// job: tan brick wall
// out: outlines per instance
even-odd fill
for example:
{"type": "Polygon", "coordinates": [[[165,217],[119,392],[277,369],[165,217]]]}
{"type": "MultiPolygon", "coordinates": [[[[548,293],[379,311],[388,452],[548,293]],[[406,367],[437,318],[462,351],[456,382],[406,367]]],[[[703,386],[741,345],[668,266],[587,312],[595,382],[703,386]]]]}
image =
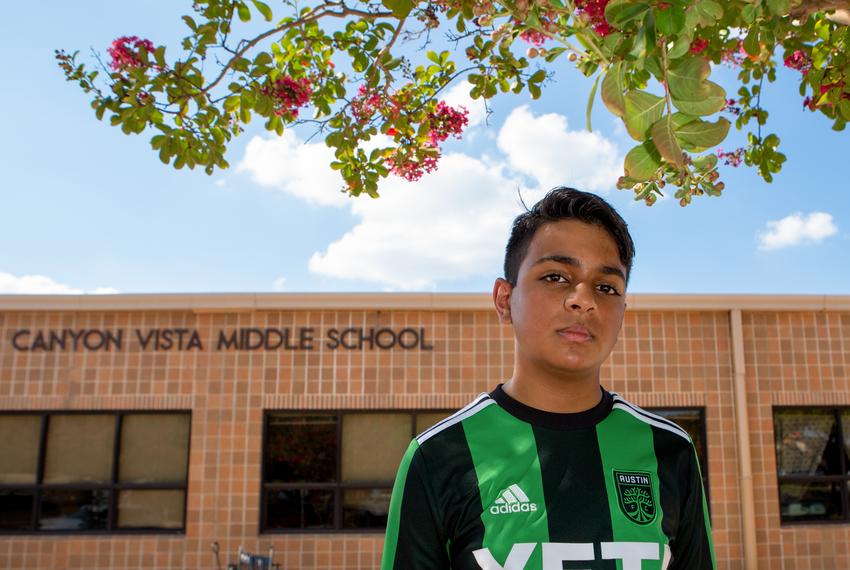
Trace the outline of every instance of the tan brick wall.
{"type": "MultiPolygon", "coordinates": [[[[226,564],[240,544],[250,551],[264,551],[273,543],[284,569],[376,568],[383,540],[376,534],[259,535],[261,446],[263,409],[457,408],[509,376],[512,363],[511,329],[498,324],[492,311],[258,311],[234,313],[152,312],[0,312],[0,410],[88,410],[175,409],[193,410],[186,531],[182,536],[0,536],[0,568],[103,569],[180,568],[215,568],[209,544],[218,540],[226,564]],[[314,326],[318,347],[329,328],[361,327],[424,328],[434,351],[411,350],[215,351],[212,346],[218,329],[314,326]],[[14,352],[9,344],[13,330],[24,328],[35,330],[70,328],[125,329],[124,351],[14,352]],[[133,328],[198,328],[205,350],[142,352],[131,333],[133,328]]],[[[760,568],[850,568],[850,528],[846,526],[780,527],[771,407],[777,404],[850,404],[850,313],[743,313],[760,568]]],[[[628,312],[620,340],[603,372],[603,385],[644,406],[706,406],[709,466],[714,533],[719,569],[743,567],[741,504],[733,390],[732,345],[728,311],[663,311],[637,310],[628,312]]]]}

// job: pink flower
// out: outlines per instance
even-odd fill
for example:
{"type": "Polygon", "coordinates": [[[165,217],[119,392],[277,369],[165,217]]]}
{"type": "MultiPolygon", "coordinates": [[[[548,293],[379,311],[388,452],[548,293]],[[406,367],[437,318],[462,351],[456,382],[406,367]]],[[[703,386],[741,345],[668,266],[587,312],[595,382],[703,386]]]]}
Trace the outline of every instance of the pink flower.
{"type": "Polygon", "coordinates": [[[605,18],[605,8],[610,0],[576,0],[575,4],[578,14],[584,18],[589,23],[596,34],[603,37],[614,31],[605,18]]]}
{"type": "Polygon", "coordinates": [[[153,53],[154,49],[152,42],[146,39],[141,39],[135,36],[124,36],[113,41],[111,45],[107,50],[111,58],[110,68],[116,71],[120,71],[130,68],[142,67],[143,63],[139,55],[139,49],[144,48],[147,53],[153,53]]]}
{"type": "Polygon", "coordinates": [[[361,85],[358,90],[358,94],[351,102],[352,113],[357,120],[361,124],[368,122],[376,111],[381,105],[382,99],[377,90],[370,89],[365,85],[361,85]]]}
{"type": "Polygon", "coordinates": [[[698,38],[691,43],[689,50],[691,54],[698,54],[705,50],[709,44],[708,39],[698,38]]]}
{"type": "Polygon", "coordinates": [[[396,150],[392,156],[386,159],[386,162],[390,168],[392,173],[409,181],[414,182],[420,179],[424,173],[435,171],[441,154],[423,153],[418,160],[410,154],[405,155],[396,150]]]}
{"type": "Polygon", "coordinates": [[[308,78],[303,78],[295,79],[288,75],[277,79],[261,89],[261,93],[273,99],[273,104],[275,108],[274,113],[279,116],[283,116],[290,120],[297,118],[299,112],[298,109],[308,104],[312,93],[312,87],[308,78]]]}
{"type": "Polygon", "coordinates": [[[445,141],[451,134],[459,139],[463,129],[468,125],[468,110],[464,107],[460,105],[458,109],[454,109],[443,101],[440,101],[437,106],[434,112],[429,114],[429,120],[431,124],[430,139],[432,145],[436,147],[439,142],[445,141]]]}
{"type": "Polygon", "coordinates": [[[796,50],[784,58],[784,66],[801,71],[804,75],[811,69],[811,62],[803,51],[800,50],[796,50]]]}

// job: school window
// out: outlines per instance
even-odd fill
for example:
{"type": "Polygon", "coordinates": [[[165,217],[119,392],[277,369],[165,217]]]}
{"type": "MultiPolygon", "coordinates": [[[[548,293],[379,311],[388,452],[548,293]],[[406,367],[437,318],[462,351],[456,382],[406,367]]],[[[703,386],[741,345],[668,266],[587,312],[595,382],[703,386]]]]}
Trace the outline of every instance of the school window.
{"type": "Polygon", "coordinates": [[[448,410],[421,412],[376,412],[298,413],[274,411],[266,413],[263,458],[263,491],[261,515],[261,525],[264,532],[372,530],[384,531],[386,524],[392,487],[400,461],[413,437],[452,413],[448,410]]]}
{"type": "Polygon", "coordinates": [[[774,408],[774,426],[781,523],[845,523],[850,521],[848,505],[848,488],[850,481],[850,409],[828,408],[774,408]]]}
{"type": "Polygon", "coordinates": [[[185,412],[126,412],[114,413],[41,412],[37,413],[9,413],[0,415],[0,533],[112,533],[131,532],[158,533],[181,532],[184,528],[189,445],[190,414],[185,412]]]}

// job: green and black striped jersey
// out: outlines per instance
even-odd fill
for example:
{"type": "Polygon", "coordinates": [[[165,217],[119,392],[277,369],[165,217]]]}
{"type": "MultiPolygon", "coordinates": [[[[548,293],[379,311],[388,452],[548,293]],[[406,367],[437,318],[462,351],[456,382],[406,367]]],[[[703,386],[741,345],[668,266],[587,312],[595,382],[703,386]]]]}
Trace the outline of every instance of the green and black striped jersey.
{"type": "Polygon", "coordinates": [[[447,569],[610,570],[702,570],[715,568],[712,540],[700,472],[693,444],[686,432],[672,422],[634,406],[617,395],[604,391],[602,401],[591,410],[574,414],[549,413],[533,409],[509,397],[500,386],[413,439],[401,463],[392,495],[382,565],[383,570],[447,569]]]}

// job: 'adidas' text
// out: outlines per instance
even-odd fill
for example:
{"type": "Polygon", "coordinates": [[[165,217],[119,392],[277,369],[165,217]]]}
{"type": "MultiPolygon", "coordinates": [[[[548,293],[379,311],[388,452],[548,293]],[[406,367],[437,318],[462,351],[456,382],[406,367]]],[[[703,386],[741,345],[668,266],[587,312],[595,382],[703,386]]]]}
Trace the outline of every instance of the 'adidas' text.
{"type": "Polygon", "coordinates": [[[495,502],[490,508],[490,513],[494,515],[523,512],[533,512],[537,511],[537,505],[529,500],[528,496],[525,493],[517,484],[513,484],[501,492],[495,502]]]}

